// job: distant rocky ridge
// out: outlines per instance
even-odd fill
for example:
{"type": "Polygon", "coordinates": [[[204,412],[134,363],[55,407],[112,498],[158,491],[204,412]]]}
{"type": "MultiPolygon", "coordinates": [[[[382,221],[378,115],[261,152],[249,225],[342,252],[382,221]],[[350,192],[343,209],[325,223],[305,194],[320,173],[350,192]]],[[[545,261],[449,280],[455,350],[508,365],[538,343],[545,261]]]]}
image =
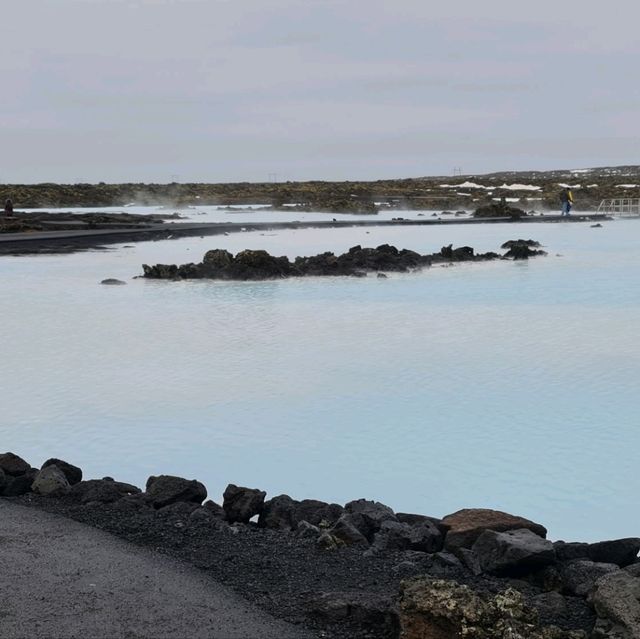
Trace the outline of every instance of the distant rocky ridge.
{"type": "Polygon", "coordinates": [[[143,265],[144,278],[168,280],[195,279],[257,280],[291,277],[314,276],[363,276],[371,272],[405,272],[444,263],[494,260],[499,259],[527,259],[531,256],[547,254],[538,248],[540,243],[529,240],[511,240],[504,248],[510,249],[502,256],[494,252],[476,254],[472,247],[465,246],[454,248],[450,245],[442,248],[438,253],[423,255],[407,249],[400,250],[393,246],[386,244],[373,248],[363,248],[359,244],[338,257],[332,251],[309,257],[297,257],[292,263],[286,256],[276,257],[263,250],[244,250],[234,256],[228,251],[221,249],[210,250],[204,256],[202,262],[179,265],[171,264],[143,265]]]}
{"type": "Polygon", "coordinates": [[[84,480],[81,468],[60,459],[48,459],[38,470],[14,453],[0,454],[0,494],[21,504],[43,508],[94,525],[135,542],[157,548],[195,564],[272,613],[322,632],[322,636],[335,638],[436,639],[633,639],[640,637],[640,538],[635,537],[592,543],[551,542],[544,526],[523,517],[489,509],[464,509],[441,518],[418,514],[400,513],[378,502],[359,498],[344,505],[280,495],[267,499],[266,491],[229,484],[224,492],[222,504],[207,500],[207,489],[201,482],[168,475],[149,476],[144,489],[109,478],[84,480]]]}
{"type": "Polygon", "coordinates": [[[292,205],[302,210],[336,212],[375,212],[378,208],[417,209],[475,208],[484,202],[503,197],[520,199],[522,203],[534,203],[544,209],[559,209],[558,192],[561,184],[573,185],[577,210],[593,211],[602,198],[640,197],[640,165],[542,171],[506,171],[488,174],[467,174],[452,176],[429,176],[413,178],[370,181],[328,181],[240,183],[181,183],[159,184],[130,183],[112,184],[0,184],[0,200],[12,198],[17,208],[124,206],[128,204],[181,206],[208,205],[264,204],[277,209],[292,205]]]}

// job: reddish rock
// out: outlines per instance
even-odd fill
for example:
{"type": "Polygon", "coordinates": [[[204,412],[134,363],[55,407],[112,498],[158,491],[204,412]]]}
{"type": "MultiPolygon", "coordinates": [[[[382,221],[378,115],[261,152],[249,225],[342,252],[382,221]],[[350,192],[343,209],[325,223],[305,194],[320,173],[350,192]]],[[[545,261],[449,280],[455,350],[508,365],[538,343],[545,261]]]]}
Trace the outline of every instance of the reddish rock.
{"type": "Polygon", "coordinates": [[[541,537],[546,538],[547,531],[545,527],[520,516],[515,516],[504,512],[488,509],[464,509],[443,517],[442,523],[449,528],[445,540],[445,548],[452,550],[458,548],[470,548],[480,535],[486,530],[490,530],[498,532],[505,532],[520,529],[528,529],[541,537]]]}

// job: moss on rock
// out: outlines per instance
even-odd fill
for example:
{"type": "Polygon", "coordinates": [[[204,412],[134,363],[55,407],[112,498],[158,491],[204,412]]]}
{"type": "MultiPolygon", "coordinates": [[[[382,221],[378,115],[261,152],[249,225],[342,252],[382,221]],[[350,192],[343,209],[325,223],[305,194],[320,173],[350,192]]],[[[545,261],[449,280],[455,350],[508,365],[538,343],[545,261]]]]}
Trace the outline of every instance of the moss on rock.
{"type": "Polygon", "coordinates": [[[583,631],[566,631],[553,626],[539,626],[536,612],[526,606],[522,593],[510,588],[496,595],[477,591],[453,581],[431,579],[424,577],[419,577],[402,582],[400,605],[401,639],[586,639],[583,631]]]}

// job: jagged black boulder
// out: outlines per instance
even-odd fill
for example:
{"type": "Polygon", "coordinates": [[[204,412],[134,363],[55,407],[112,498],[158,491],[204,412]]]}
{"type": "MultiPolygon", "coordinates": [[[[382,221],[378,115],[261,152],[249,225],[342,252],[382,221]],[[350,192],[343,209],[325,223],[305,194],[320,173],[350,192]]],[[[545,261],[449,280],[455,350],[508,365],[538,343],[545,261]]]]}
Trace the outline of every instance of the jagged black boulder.
{"type": "Polygon", "coordinates": [[[255,489],[237,486],[233,484],[229,484],[225,490],[223,496],[223,507],[227,520],[231,523],[237,522],[248,523],[252,517],[261,513],[263,509],[266,492],[255,489]]]}
{"type": "Polygon", "coordinates": [[[516,260],[524,260],[537,255],[546,255],[546,252],[540,249],[532,248],[534,246],[539,246],[539,243],[528,240],[512,240],[503,244],[503,249],[508,246],[508,250],[504,257],[516,260]]]}
{"type": "Polygon", "coordinates": [[[175,503],[185,502],[192,503],[199,505],[207,498],[207,492],[205,486],[201,483],[195,480],[188,480],[180,477],[165,475],[149,477],[146,484],[146,492],[151,502],[155,508],[162,508],[175,503]]]}
{"type": "Polygon", "coordinates": [[[0,455],[0,470],[2,470],[8,475],[13,476],[17,476],[25,474],[31,468],[28,462],[12,452],[8,452],[0,455]]]}
{"type": "Polygon", "coordinates": [[[542,245],[539,242],[531,239],[527,240],[521,239],[511,240],[504,242],[501,246],[502,249],[509,249],[517,245],[525,245],[531,248],[538,248],[542,245]]]}
{"type": "Polygon", "coordinates": [[[126,496],[141,493],[140,489],[127,483],[119,482],[107,478],[99,480],[91,480],[83,481],[72,486],[68,494],[69,498],[82,504],[86,504],[94,502],[107,503],[113,503],[126,496]]]}
{"type": "Polygon", "coordinates": [[[41,469],[45,468],[52,465],[56,465],[62,472],[70,485],[74,485],[82,481],[82,470],[78,467],[59,459],[51,458],[43,463],[41,469]]]}

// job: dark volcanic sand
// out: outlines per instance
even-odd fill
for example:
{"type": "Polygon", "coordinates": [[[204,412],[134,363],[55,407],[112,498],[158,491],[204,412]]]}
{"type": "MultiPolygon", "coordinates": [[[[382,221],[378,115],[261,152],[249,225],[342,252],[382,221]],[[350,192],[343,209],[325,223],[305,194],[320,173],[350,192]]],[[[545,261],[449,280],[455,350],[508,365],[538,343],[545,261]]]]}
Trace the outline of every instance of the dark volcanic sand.
{"type": "MultiPolygon", "coordinates": [[[[481,589],[497,592],[509,585],[508,580],[485,577],[474,577],[467,571],[436,564],[424,553],[386,551],[371,557],[363,557],[363,549],[354,547],[322,551],[313,540],[298,539],[294,533],[257,528],[254,524],[229,526],[223,523],[189,519],[189,506],[181,505],[164,512],[120,503],[80,506],[64,498],[49,498],[31,495],[11,499],[17,503],[64,515],[107,531],[122,538],[190,563],[274,616],[316,631],[325,631],[322,636],[332,639],[382,638],[390,636],[390,628],[380,624],[369,628],[352,625],[347,618],[333,624],[314,613],[314,602],[324,593],[357,593],[358,597],[375,608],[379,602],[390,602],[398,592],[401,579],[415,575],[428,573],[438,577],[455,579],[481,589]]],[[[583,599],[568,597],[569,606],[567,614],[548,617],[541,613],[541,621],[567,628],[591,629],[594,620],[590,609],[583,599]]],[[[528,597],[540,594],[541,590],[518,580],[517,587],[528,597]]]]}

